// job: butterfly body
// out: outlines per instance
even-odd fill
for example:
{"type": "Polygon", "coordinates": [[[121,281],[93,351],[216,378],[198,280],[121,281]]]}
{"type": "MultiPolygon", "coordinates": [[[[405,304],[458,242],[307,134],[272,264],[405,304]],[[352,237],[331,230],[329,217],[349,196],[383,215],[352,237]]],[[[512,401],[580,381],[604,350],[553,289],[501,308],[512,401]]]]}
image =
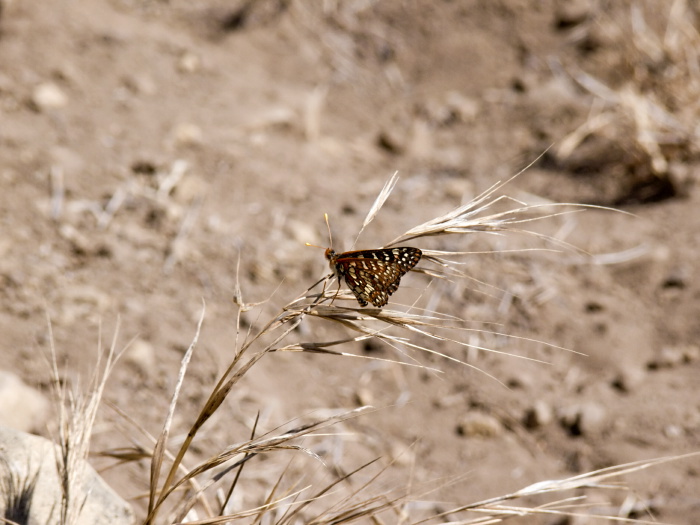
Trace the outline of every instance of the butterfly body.
{"type": "Polygon", "coordinates": [[[331,268],[339,280],[344,279],[346,283],[357,299],[361,306],[367,306],[370,302],[376,307],[381,307],[387,304],[390,296],[398,289],[401,277],[415,266],[423,255],[419,248],[405,247],[391,248],[344,252],[339,254],[330,248],[326,250],[325,255],[331,268]]]}

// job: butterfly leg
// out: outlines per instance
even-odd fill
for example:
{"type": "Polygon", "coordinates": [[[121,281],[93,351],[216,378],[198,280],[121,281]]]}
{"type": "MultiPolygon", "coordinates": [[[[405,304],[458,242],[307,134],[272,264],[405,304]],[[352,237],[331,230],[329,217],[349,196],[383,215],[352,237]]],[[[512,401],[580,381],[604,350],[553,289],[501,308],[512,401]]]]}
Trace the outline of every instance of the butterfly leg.
{"type": "Polygon", "coordinates": [[[332,305],[334,301],[337,297],[340,291],[341,284],[340,283],[340,279],[338,279],[338,287],[332,299],[331,300],[330,305],[332,305]]]}

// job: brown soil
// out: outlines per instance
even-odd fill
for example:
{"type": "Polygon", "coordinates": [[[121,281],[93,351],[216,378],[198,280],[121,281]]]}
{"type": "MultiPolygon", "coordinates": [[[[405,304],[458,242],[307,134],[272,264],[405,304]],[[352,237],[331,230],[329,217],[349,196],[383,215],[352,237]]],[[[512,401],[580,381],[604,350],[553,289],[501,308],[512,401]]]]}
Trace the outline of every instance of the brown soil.
{"type": "MultiPolygon", "coordinates": [[[[0,306],[2,367],[43,388],[47,388],[48,313],[67,382],[92,371],[100,332],[106,346],[120,318],[119,347],[135,337],[156,349],[153,363],[146,352],[118,364],[105,396],[155,435],[160,429],[182,356],[191,341],[204,298],[207,316],[176,419],[176,441],[235,351],[235,308],[232,301],[238,275],[245,302],[268,302],[244,314],[243,330],[259,327],[328,270],[322,252],[303,243],[328,244],[322,213],[329,213],[336,249],[348,249],[378,191],[396,169],[402,179],[383,210],[363,235],[359,248],[382,245],[410,227],[443,213],[522,169],[553,143],[561,141],[604,106],[571,77],[584,72],[620,94],[632,86],[682,122],[697,122],[697,78],[678,78],[674,55],[653,56],[631,32],[631,2],[575,2],[490,0],[390,2],[115,0],[40,2],[5,0],[0,16],[0,306]]],[[[493,331],[458,337],[476,345],[548,361],[543,364],[442,343],[433,348],[474,365],[497,379],[443,359],[411,354],[444,375],[359,359],[302,354],[271,354],[258,364],[233,395],[197,452],[207,458],[220,445],[245,440],[258,411],[260,433],[297,418],[368,402],[382,409],[344,426],[363,438],[337,437],[344,445],[341,462],[347,470],[372,457],[399,458],[381,486],[429,483],[446,486],[418,498],[434,510],[499,495],[545,479],[560,478],[616,464],[700,450],[700,369],[699,192],[693,130],[661,148],[662,170],[635,139],[634,130],[620,116],[589,137],[570,156],[555,155],[556,147],[504,189],[509,195],[616,207],[634,215],[597,210],[551,219],[542,230],[577,247],[559,253],[531,251],[468,255],[466,268],[475,281],[434,282],[423,295],[439,309],[493,331]],[[477,436],[461,423],[477,414],[489,416],[495,435],[477,436]],[[533,425],[532,411],[543,406],[544,419],[533,425]],[[552,348],[529,339],[565,347],[587,356],[552,348]],[[617,254],[612,265],[600,254],[617,254]]],[[[700,523],[700,465],[697,458],[670,463],[627,477],[631,492],[613,493],[611,504],[633,503],[635,517],[674,523],[700,523]]],[[[477,252],[551,246],[523,236],[468,235],[425,245],[477,252]]],[[[110,469],[103,475],[141,510],[148,470],[110,469]]],[[[242,504],[259,505],[278,474],[262,459],[251,469],[242,504]]],[[[635,1],[655,42],[663,40],[672,1],[635,1]]],[[[130,444],[106,406],[95,434],[95,449],[130,444]]],[[[426,276],[409,274],[393,299],[404,304],[428,283],[426,276]]],[[[399,359],[391,348],[357,344],[341,349],[364,356],[399,359]]],[[[327,340],[343,334],[313,324],[294,335],[299,340],[327,340]]],[[[593,504],[605,506],[593,490],[593,504]]]]}

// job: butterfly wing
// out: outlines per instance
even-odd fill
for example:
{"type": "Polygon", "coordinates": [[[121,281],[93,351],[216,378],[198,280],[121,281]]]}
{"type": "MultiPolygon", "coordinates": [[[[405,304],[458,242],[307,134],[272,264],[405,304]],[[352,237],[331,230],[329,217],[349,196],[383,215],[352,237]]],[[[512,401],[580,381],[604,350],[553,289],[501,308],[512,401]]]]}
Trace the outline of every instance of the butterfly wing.
{"type": "Polygon", "coordinates": [[[381,307],[387,304],[390,296],[398,289],[401,277],[417,264],[423,254],[418,248],[400,247],[400,248],[357,251],[339,254],[335,260],[335,268],[339,276],[345,278],[346,283],[357,299],[361,306],[365,306],[370,302],[376,307],[381,307]]]}

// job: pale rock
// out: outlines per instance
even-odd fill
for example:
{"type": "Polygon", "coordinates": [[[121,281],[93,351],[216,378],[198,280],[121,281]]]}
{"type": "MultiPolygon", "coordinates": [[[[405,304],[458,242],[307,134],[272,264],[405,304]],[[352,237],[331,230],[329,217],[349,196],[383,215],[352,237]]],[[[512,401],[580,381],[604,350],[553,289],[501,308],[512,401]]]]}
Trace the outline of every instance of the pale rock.
{"type": "Polygon", "coordinates": [[[548,425],[553,419],[553,411],[551,406],[547,403],[541,400],[537,400],[533,406],[526,411],[524,420],[525,424],[529,428],[539,428],[548,425]]]}
{"type": "Polygon", "coordinates": [[[208,186],[204,179],[198,176],[190,174],[186,174],[174,188],[172,195],[174,200],[181,205],[188,205],[204,195],[208,186]]]}
{"type": "Polygon", "coordinates": [[[473,412],[465,415],[459,422],[457,428],[457,432],[461,435],[469,437],[477,437],[490,438],[498,436],[503,433],[503,425],[498,419],[491,415],[480,412],[473,412]]]}
{"type": "MultiPolygon", "coordinates": [[[[8,497],[0,497],[0,515],[28,525],[40,525],[60,522],[61,503],[63,495],[61,481],[57,471],[56,460],[61,457],[59,448],[47,439],[21,432],[4,426],[0,426],[0,478],[3,486],[11,494],[16,491],[15,505],[11,508],[6,508],[8,497]],[[35,482],[32,492],[27,489],[27,484],[35,482]]],[[[78,465],[83,472],[82,479],[76,482],[72,498],[75,505],[80,505],[80,513],[74,525],[131,525],[134,521],[133,509],[121,498],[101,479],[90,465],[84,462],[78,465]]]]}
{"type": "Polygon", "coordinates": [[[604,407],[600,404],[593,402],[588,402],[566,407],[558,411],[558,417],[561,424],[573,435],[589,435],[601,432],[607,422],[607,413],[604,407]]]}
{"type": "Polygon", "coordinates": [[[196,54],[188,51],[182,54],[178,62],[177,67],[180,72],[187,73],[193,73],[199,70],[201,66],[201,61],[200,57],[196,54]]]}
{"type": "Polygon", "coordinates": [[[557,23],[561,25],[567,26],[579,24],[591,16],[594,8],[594,4],[593,0],[559,0],[556,5],[555,15],[557,23]]]}
{"type": "Polygon", "coordinates": [[[180,123],[173,129],[172,136],[176,146],[194,146],[202,144],[203,140],[203,133],[201,128],[195,124],[191,123],[180,123]]]}
{"type": "Polygon", "coordinates": [[[27,432],[42,430],[48,414],[50,403],[41,392],[27,385],[16,375],[7,371],[0,371],[0,424],[27,432]]]}
{"type": "Polygon", "coordinates": [[[452,91],[447,94],[446,101],[447,106],[453,115],[461,121],[467,123],[474,121],[479,113],[479,103],[474,99],[468,97],[456,91],[452,91]]]}
{"type": "Polygon", "coordinates": [[[152,376],[156,366],[156,358],[154,346],[149,342],[140,338],[133,341],[126,350],[123,358],[126,363],[132,366],[145,376],[152,376]]]}
{"type": "Polygon", "coordinates": [[[31,101],[33,106],[39,111],[43,111],[64,108],[68,103],[68,97],[60,87],[54,83],[50,82],[37,85],[32,94],[31,101]]]}
{"type": "Polygon", "coordinates": [[[416,464],[416,454],[415,447],[399,443],[394,443],[391,447],[389,454],[393,464],[400,466],[410,466],[416,464]]]}
{"type": "Polygon", "coordinates": [[[408,148],[408,152],[412,158],[424,160],[429,158],[433,152],[434,148],[434,137],[430,125],[425,121],[421,119],[416,119],[413,123],[411,132],[411,136],[408,148]]]}
{"type": "Polygon", "coordinates": [[[355,399],[359,406],[371,406],[375,401],[374,396],[371,390],[367,388],[358,388],[355,393],[355,399]]]}
{"type": "Polygon", "coordinates": [[[285,220],[284,226],[285,236],[290,237],[297,243],[300,245],[304,245],[305,243],[316,244],[329,241],[325,240],[320,240],[316,228],[307,222],[298,221],[293,219],[285,220]]]}
{"type": "Polygon", "coordinates": [[[613,382],[613,386],[625,392],[631,392],[641,385],[644,381],[646,377],[646,372],[642,368],[635,366],[628,366],[619,372],[613,382]]]}
{"type": "Polygon", "coordinates": [[[605,427],[607,420],[607,412],[604,406],[598,403],[591,402],[585,403],[581,406],[578,425],[582,435],[588,435],[600,432],[605,427]]]}
{"type": "Polygon", "coordinates": [[[664,368],[671,368],[679,366],[686,360],[684,348],[679,346],[663,347],[656,357],[649,362],[648,366],[653,369],[664,368]]]}

